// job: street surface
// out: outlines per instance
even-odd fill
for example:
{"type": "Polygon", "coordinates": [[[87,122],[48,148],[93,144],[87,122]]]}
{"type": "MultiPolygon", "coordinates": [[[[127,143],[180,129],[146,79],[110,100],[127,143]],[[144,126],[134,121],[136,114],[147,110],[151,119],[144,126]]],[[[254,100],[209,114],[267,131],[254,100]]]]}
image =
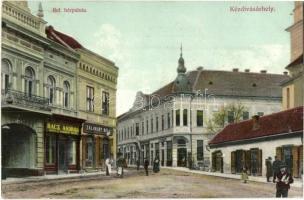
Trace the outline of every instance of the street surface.
{"type": "MultiPolygon", "coordinates": [[[[167,169],[161,169],[160,173],[155,174],[151,173],[146,177],[142,168],[139,172],[133,169],[128,169],[124,178],[116,178],[114,174],[110,177],[102,175],[91,177],[72,178],[59,180],[52,180],[35,182],[21,183],[2,184],[2,198],[59,198],[63,199],[70,198],[155,198],[205,198],[248,197],[252,198],[257,197],[275,197],[275,185],[271,183],[266,183],[250,182],[244,185],[240,180],[217,177],[178,171],[167,169]]],[[[289,197],[302,197],[302,188],[296,188],[292,187],[289,192],[289,197]]]]}

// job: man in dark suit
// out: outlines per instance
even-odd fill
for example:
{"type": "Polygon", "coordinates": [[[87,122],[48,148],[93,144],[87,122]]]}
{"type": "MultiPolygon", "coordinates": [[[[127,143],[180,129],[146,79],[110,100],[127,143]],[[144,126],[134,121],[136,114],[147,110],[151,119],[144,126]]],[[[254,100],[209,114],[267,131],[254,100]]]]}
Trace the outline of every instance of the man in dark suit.
{"type": "Polygon", "coordinates": [[[279,168],[280,168],[280,171],[274,175],[273,182],[276,183],[276,197],[288,197],[288,191],[290,188],[290,184],[293,183],[293,177],[287,171],[287,167],[285,164],[281,164],[279,168]]]}

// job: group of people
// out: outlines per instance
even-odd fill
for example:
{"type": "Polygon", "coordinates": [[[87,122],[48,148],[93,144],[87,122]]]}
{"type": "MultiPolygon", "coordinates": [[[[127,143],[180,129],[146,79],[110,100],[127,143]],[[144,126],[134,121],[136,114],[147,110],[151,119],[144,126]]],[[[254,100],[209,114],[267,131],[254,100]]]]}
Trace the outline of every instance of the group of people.
{"type": "MultiPolygon", "coordinates": [[[[123,158],[121,154],[118,154],[118,158],[116,162],[117,172],[117,176],[121,178],[123,177],[124,173],[124,168],[128,167],[127,166],[127,163],[125,158],[123,158]]],[[[106,170],[106,174],[108,177],[111,173],[111,172],[113,161],[111,158],[112,157],[108,157],[105,162],[106,170]]],[[[156,156],[153,162],[153,171],[154,173],[158,173],[160,170],[160,161],[158,156],[156,156]]],[[[146,157],[144,160],[144,167],[147,177],[149,174],[149,161],[146,157]]],[[[138,159],[137,161],[137,169],[138,171],[140,167],[140,163],[138,159]]]]}
{"type": "MultiPolygon", "coordinates": [[[[290,188],[290,184],[293,183],[293,179],[292,175],[288,172],[287,167],[287,165],[283,162],[279,160],[277,156],[275,156],[275,159],[272,163],[272,158],[268,157],[265,162],[266,168],[266,176],[267,182],[271,182],[269,178],[273,177],[272,182],[277,184],[276,185],[276,197],[288,197],[288,191],[290,188]]],[[[243,167],[241,178],[242,179],[245,184],[248,180],[248,176],[246,167],[243,167]]]]}
{"type": "MultiPolygon", "coordinates": [[[[160,161],[158,156],[156,156],[153,162],[153,171],[154,173],[158,173],[160,170],[160,161]]],[[[149,165],[149,161],[146,157],[144,160],[144,167],[146,174],[147,177],[149,174],[149,169],[148,171],[149,165]]]]}

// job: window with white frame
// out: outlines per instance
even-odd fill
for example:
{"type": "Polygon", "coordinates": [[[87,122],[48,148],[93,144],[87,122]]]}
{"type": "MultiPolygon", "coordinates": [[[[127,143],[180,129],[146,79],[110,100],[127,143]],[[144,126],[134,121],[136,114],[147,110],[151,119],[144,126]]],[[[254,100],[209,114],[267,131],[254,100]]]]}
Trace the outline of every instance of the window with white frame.
{"type": "Polygon", "coordinates": [[[89,86],[88,85],[86,89],[87,95],[87,111],[94,112],[94,88],[89,86]]]}
{"type": "Polygon", "coordinates": [[[24,87],[24,91],[26,94],[26,95],[31,97],[33,95],[35,87],[34,85],[35,81],[35,73],[32,67],[28,66],[28,68],[27,66],[25,70],[24,83],[25,81],[24,87]]]}
{"type": "Polygon", "coordinates": [[[68,108],[70,104],[70,85],[68,81],[64,81],[63,86],[63,106],[66,108],[68,108]]]}
{"type": "Polygon", "coordinates": [[[48,76],[47,79],[47,95],[49,102],[49,104],[54,104],[55,100],[55,78],[52,76],[48,76]]]}

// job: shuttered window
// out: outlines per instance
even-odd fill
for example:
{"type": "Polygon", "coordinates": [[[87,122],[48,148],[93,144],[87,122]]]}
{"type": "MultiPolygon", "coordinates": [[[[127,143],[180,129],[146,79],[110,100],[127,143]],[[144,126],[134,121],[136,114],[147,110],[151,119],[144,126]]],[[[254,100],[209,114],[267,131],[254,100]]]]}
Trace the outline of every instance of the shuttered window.
{"type": "Polygon", "coordinates": [[[260,148],[258,151],[258,170],[257,175],[260,176],[262,175],[262,162],[263,164],[262,159],[262,151],[260,148]]]}

